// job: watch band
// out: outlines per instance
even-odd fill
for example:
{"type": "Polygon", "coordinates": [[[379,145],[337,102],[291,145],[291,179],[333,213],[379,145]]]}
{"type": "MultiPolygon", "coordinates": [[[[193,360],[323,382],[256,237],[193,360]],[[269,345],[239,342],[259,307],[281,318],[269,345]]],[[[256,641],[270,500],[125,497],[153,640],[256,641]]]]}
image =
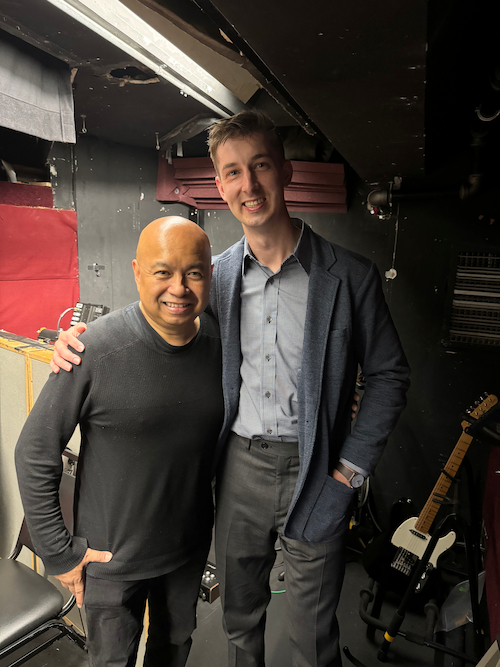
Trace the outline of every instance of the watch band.
{"type": "Polygon", "coordinates": [[[351,487],[352,488],[359,488],[363,483],[365,479],[362,474],[346,466],[339,461],[336,466],[336,468],[346,479],[351,487]]]}

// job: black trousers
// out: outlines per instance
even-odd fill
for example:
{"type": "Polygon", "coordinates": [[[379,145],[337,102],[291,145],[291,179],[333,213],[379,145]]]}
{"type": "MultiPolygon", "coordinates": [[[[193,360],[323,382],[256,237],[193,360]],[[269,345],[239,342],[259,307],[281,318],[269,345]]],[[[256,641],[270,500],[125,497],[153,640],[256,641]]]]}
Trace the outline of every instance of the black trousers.
{"type": "Polygon", "coordinates": [[[86,576],[84,605],[85,604],[87,623],[89,667],[134,667],[143,626],[143,619],[147,599],[149,610],[149,629],[144,662],[144,667],[185,667],[192,641],[191,635],[196,626],[196,608],[201,578],[206,563],[208,546],[200,550],[185,564],[173,571],[156,578],[134,581],[112,581],[86,576]]]}

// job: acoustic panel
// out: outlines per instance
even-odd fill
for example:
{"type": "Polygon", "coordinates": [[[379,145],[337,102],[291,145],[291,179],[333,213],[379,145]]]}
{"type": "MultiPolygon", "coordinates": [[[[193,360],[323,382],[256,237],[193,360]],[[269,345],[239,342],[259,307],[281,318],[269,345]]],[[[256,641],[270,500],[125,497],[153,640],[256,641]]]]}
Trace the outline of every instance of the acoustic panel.
{"type": "MultiPolygon", "coordinates": [[[[228,209],[227,205],[220,196],[215,183],[215,172],[210,158],[175,158],[171,163],[161,154],[159,160],[156,197],[158,201],[179,202],[200,209],[228,209]]],[[[347,212],[344,172],[344,164],[317,163],[292,161],[293,173],[291,183],[285,190],[285,201],[289,211],[303,211],[341,213],[347,212]]]]}

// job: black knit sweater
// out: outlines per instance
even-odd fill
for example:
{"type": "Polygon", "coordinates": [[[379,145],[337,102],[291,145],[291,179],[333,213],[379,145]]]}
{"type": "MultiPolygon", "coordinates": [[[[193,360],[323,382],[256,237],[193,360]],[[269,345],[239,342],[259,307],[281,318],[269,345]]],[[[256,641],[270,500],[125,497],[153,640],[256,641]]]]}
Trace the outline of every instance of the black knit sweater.
{"type": "Polygon", "coordinates": [[[188,559],[191,552],[209,538],[213,519],[211,480],[212,459],[223,416],[220,340],[216,320],[205,314],[201,315],[200,332],[184,347],[170,347],[148,324],[136,303],[97,320],[81,338],[85,345],[82,363],[70,373],[51,374],[23,429],[16,448],[16,463],[22,499],[31,536],[49,574],[68,572],[81,561],[87,548],[112,551],[113,557],[109,563],[90,563],[86,571],[93,577],[122,580],[143,579],[161,575],[176,568],[188,559]],[[68,533],[62,521],[57,493],[61,472],[61,453],[79,422],[81,431],[81,447],[77,478],[74,538],[68,533]]]}

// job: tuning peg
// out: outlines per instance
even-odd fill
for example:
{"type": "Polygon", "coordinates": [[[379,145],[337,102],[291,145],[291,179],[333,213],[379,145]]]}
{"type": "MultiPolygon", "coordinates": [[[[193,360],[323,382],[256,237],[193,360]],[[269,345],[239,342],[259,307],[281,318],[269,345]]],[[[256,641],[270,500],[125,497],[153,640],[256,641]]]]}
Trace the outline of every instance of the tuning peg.
{"type": "Polygon", "coordinates": [[[480,400],[476,400],[474,403],[474,404],[476,407],[480,405],[481,401],[480,400]]]}
{"type": "Polygon", "coordinates": [[[489,395],[487,392],[484,392],[480,397],[481,401],[484,402],[489,395]]]}

